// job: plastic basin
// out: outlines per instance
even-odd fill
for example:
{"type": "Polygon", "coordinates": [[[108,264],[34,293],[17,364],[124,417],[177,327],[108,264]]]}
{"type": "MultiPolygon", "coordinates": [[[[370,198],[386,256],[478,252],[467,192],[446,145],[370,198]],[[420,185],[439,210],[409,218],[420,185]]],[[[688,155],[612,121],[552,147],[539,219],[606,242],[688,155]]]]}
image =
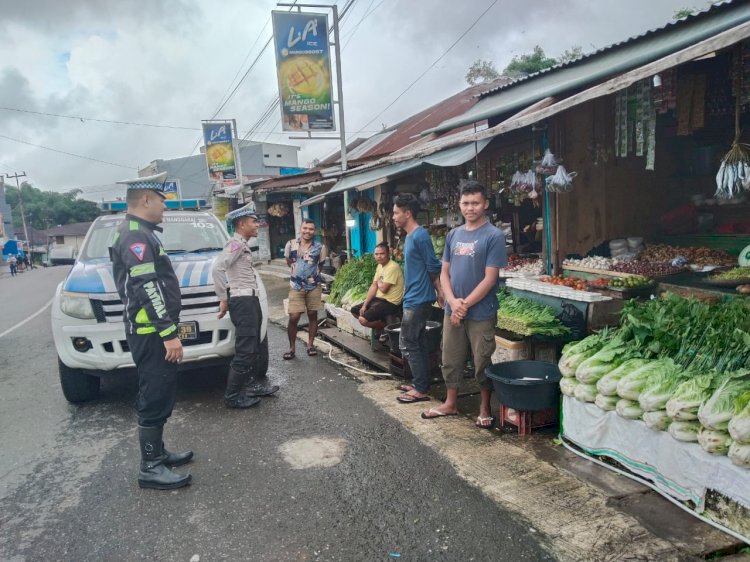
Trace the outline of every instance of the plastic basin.
{"type": "MultiPolygon", "coordinates": [[[[432,353],[439,350],[442,337],[442,324],[435,321],[426,321],[426,344],[428,353],[432,353]]],[[[396,353],[400,353],[399,348],[399,343],[401,323],[399,322],[387,326],[383,329],[388,336],[391,352],[396,353]]]]}
{"type": "Polygon", "coordinates": [[[497,398],[505,406],[522,411],[537,411],[558,408],[560,393],[559,385],[561,374],[556,364],[542,361],[520,360],[493,364],[486,368],[485,374],[492,381],[497,398]]]}

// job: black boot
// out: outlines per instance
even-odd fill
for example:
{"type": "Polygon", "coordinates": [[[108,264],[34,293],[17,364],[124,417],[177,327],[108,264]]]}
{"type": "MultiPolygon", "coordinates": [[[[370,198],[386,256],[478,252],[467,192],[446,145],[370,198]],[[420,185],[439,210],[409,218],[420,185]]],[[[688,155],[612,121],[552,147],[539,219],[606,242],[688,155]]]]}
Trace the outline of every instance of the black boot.
{"type": "Polygon", "coordinates": [[[189,484],[191,480],[191,474],[184,475],[171,471],[164,463],[167,457],[164,452],[162,438],[163,426],[151,427],[145,427],[139,426],[139,437],[141,452],[141,462],[138,482],[140,487],[166,490],[179,488],[189,484]]]}
{"type": "Polygon", "coordinates": [[[281,388],[277,385],[270,385],[267,377],[259,378],[249,376],[243,388],[243,393],[247,396],[254,397],[269,396],[277,392],[281,388]]]}
{"type": "Polygon", "coordinates": [[[181,466],[188,463],[193,459],[194,453],[190,450],[182,452],[176,453],[171,452],[167,450],[163,442],[162,443],[162,450],[165,457],[164,464],[168,466],[174,467],[181,466]]]}
{"type": "Polygon", "coordinates": [[[259,398],[246,395],[242,392],[250,377],[249,371],[239,372],[230,366],[227,381],[227,385],[224,397],[224,402],[226,407],[240,409],[248,408],[256,405],[260,402],[259,398]]]}

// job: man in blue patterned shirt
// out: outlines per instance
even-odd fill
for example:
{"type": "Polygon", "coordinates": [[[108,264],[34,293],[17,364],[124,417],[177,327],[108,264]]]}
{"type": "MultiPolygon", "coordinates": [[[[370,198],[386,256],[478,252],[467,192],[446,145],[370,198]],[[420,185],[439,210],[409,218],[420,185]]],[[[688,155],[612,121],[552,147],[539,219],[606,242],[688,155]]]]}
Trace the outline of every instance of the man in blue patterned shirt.
{"type": "Polygon", "coordinates": [[[323,309],[320,269],[327,255],[326,247],[315,239],[317,228],[313,220],[304,219],[301,226],[300,238],[291,240],[286,245],[284,253],[287,263],[291,269],[288,313],[289,317],[288,327],[289,349],[282,357],[286,360],[294,358],[298,325],[302,313],[306,312],[308,317],[308,340],[307,353],[310,357],[318,354],[313,343],[317,332],[318,312],[323,309]]]}

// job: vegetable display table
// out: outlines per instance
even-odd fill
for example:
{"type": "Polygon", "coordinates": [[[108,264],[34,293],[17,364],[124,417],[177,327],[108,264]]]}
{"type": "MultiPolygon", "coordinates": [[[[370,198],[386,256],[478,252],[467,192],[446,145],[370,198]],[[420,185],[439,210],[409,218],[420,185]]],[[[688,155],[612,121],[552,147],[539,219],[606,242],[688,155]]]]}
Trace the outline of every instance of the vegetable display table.
{"type": "Polygon", "coordinates": [[[750,470],[736,466],[725,456],[718,456],[707,453],[696,443],[687,443],[675,440],[668,432],[649,429],[642,421],[624,419],[613,411],[607,412],[590,403],[584,403],[564,395],[562,407],[562,436],[591,457],[606,457],[615,461],[631,472],[650,482],[655,490],[678,501],[691,503],[696,514],[702,514],[707,507],[706,501],[708,492],[713,491],[736,503],[736,509],[724,513],[715,511],[714,506],[709,506],[711,518],[750,542],[750,470]],[[738,517],[737,512],[745,512],[738,517]]]}

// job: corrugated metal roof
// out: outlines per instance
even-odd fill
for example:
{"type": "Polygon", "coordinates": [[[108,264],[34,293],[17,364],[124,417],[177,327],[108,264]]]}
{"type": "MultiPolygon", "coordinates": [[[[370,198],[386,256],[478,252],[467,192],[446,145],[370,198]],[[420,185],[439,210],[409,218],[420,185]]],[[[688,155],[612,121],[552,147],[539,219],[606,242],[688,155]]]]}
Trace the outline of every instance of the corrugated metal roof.
{"type": "Polygon", "coordinates": [[[725,31],[750,20],[750,3],[743,1],[717,4],[702,12],[605,48],[571,62],[544,71],[487,92],[478,103],[462,115],[446,120],[436,127],[424,130],[422,134],[440,132],[517,111],[544,98],[572,92],[585,86],[637,68],[725,31]]]}

